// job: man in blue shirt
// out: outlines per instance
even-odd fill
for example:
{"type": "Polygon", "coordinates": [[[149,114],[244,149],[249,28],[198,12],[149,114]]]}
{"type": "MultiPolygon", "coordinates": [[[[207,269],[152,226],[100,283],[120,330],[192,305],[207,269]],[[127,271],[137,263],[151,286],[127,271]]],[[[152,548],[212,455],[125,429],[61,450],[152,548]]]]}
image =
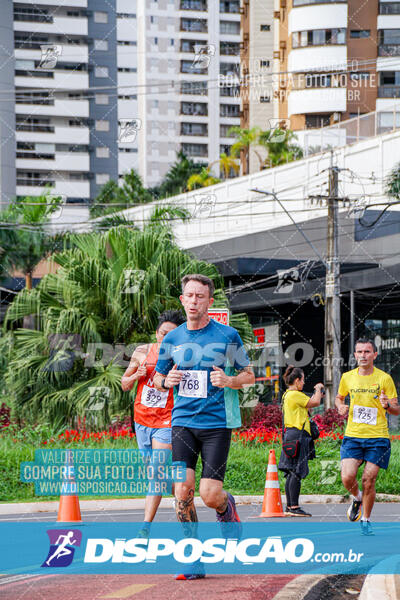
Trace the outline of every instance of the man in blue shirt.
{"type": "MultiPolygon", "coordinates": [[[[223,325],[209,318],[208,309],[213,303],[214,284],[209,278],[199,274],[185,275],[182,281],[182,293],[180,299],[187,316],[187,322],[166,335],[161,345],[153,385],[164,391],[174,387],[174,407],[172,413],[172,459],[186,463],[187,477],[185,482],[176,482],[175,489],[177,519],[182,522],[198,522],[194,501],[196,464],[200,453],[202,460],[202,472],[199,491],[202,499],[207,506],[216,510],[217,520],[221,522],[240,522],[233,496],[223,490],[223,483],[230,444],[232,428],[241,426],[238,390],[254,383],[254,374],[240,336],[234,328],[223,325]]],[[[178,576],[184,580],[204,577],[204,573],[178,576]]]]}

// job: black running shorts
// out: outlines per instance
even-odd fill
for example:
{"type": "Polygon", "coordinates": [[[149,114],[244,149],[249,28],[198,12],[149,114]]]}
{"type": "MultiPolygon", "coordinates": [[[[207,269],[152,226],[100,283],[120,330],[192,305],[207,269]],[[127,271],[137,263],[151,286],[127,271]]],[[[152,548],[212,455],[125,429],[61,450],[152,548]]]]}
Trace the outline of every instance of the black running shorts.
{"type": "Polygon", "coordinates": [[[225,473],[231,439],[232,430],[224,428],[210,429],[198,429],[179,426],[172,426],[172,460],[184,462],[187,468],[195,470],[199,454],[201,455],[202,463],[202,478],[208,478],[223,481],[225,473]]]}

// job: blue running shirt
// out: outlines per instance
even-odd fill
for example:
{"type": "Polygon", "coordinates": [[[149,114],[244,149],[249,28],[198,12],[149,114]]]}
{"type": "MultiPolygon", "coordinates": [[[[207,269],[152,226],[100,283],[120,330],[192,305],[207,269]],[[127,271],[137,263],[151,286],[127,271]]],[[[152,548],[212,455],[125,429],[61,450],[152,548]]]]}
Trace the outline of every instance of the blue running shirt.
{"type": "MultiPolygon", "coordinates": [[[[174,387],[174,407],[172,411],[172,426],[181,426],[201,429],[230,428],[240,427],[241,422],[238,391],[230,388],[220,388],[213,386],[210,380],[210,374],[213,370],[213,365],[223,369],[227,375],[232,375],[248,366],[250,362],[242,341],[236,329],[219,323],[211,319],[209,323],[203,328],[198,330],[188,330],[186,322],[170,332],[165,337],[161,345],[156,370],[160,374],[166,376],[176,363],[179,370],[195,371],[190,377],[199,378],[205,386],[202,395],[207,397],[187,397],[181,385],[174,387]]],[[[191,391],[194,382],[198,388],[198,382],[193,380],[189,384],[191,391]]]]}

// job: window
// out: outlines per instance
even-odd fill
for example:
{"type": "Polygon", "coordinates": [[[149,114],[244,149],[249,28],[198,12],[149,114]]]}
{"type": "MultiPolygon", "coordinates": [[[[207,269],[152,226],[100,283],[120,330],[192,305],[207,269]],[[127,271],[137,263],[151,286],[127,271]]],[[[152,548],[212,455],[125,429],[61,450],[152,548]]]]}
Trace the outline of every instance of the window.
{"type": "Polygon", "coordinates": [[[130,95],[118,95],[118,100],[135,100],[137,99],[137,95],[136,94],[132,94],[130,95]]]}
{"type": "Polygon", "coordinates": [[[94,22],[97,23],[108,23],[108,14],[107,12],[99,11],[95,11],[94,14],[94,22]]]}
{"type": "Polygon", "coordinates": [[[207,82],[198,82],[186,81],[181,83],[180,92],[182,94],[208,95],[207,82]]]}
{"type": "Polygon", "coordinates": [[[95,97],[95,103],[98,104],[108,105],[109,103],[109,96],[106,94],[96,94],[95,97]]]}
{"type": "Polygon", "coordinates": [[[260,60],[260,67],[262,68],[266,68],[270,67],[270,61],[268,60],[260,60]]]}
{"type": "Polygon", "coordinates": [[[271,99],[272,98],[268,95],[262,95],[264,96],[260,96],[260,103],[270,103],[271,99]]]}
{"type": "Polygon", "coordinates": [[[181,125],[181,135],[185,135],[204,136],[208,135],[208,128],[207,124],[201,123],[187,123],[183,122],[181,125]]]}
{"type": "Polygon", "coordinates": [[[153,42],[156,46],[158,43],[158,37],[154,37],[153,40],[153,42]]]}
{"type": "Polygon", "coordinates": [[[330,124],[330,115],[322,114],[316,114],[312,115],[308,114],[307,116],[306,114],[306,128],[318,128],[322,127],[327,126],[330,124]]]}
{"type": "Polygon", "coordinates": [[[101,78],[105,78],[109,76],[109,74],[108,67],[100,66],[96,66],[95,69],[95,77],[101,78]]]}
{"type": "Polygon", "coordinates": [[[117,71],[119,72],[130,73],[137,72],[137,70],[138,69],[134,68],[118,67],[117,71]]]}
{"type": "Polygon", "coordinates": [[[239,35],[240,33],[240,22],[238,21],[220,21],[220,34],[239,35]]]}
{"type": "Polygon", "coordinates": [[[105,174],[97,173],[96,176],[96,184],[100,185],[104,185],[105,184],[109,181],[110,177],[109,174],[105,174]]]}
{"type": "Polygon", "coordinates": [[[181,114],[187,115],[208,116],[208,107],[207,103],[193,102],[181,102],[181,114]]]}
{"type": "Polygon", "coordinates": [[[180,10],[190,10],[203,11],[207,11],[207,1],[205,0],[181,0],[180,5],[180,10]]]}
{"type": "Polygon", "coordinates": [[[95,130],[98,131],[105,131],[103,132],[109,131],[109,121],[105,120],[96,120],[95,123],[95,130]]]}
{"type": "Polygon", "coordinates": [[[221,75],[230,76],[239,76],[239,65],[236,63],[229,63],[221,62],[220,65],[220,73],[221,75]]]}
{"type": "Polygon", "coordinates": [[[261,24],[260,27],[260,31],[270,31],[271,26],[268,24],[261,24]]]}
{"type": "Polygon", "coordinates": [[[208,148],[207,144],[184,143],[182,145],[182,151],[186,154],[190,156],[197,156],[206,157],[208,154],[208,148]]]}
{"type": "Polygon", "coordinates": [[[239,13],[240,11],[240,0],[221,0],[220,3],[220,12],[223,13],[239,13]]]}
{"type": "Polygon", "coordinates": [[[224,124],[220,124],[220,137],[231,137],[233,136],[229,134],[229,131],[231,127],[231,125],[224,124]]]}
{"type": "Polygon", "coordinates": [[[107,147],[96,147],[96,157],[99,158],[109,158],[109,153],[110,155],[109,148],[107,147]]]}
{"type": "Polygon", "coordinates": [[[199,32],[207,32],[207,20],[201,19],[193,19],[181,18],[180,31],[199,32]]]}
{"type": "Polygon", "coordinates": [[[108,41],[106,40],[95,39],[94,42],[94,50],[99,51],[108,51],[108,41]]]}
{"type": "Polygon", "coordinates": [[[220,87],[220,96],[225,97],[234,97],[239,98],[240,96],[240,86],[238,85],[228,85],[226,86],[220,87]]]}
{"type": "Polygon", "coordinates": [[[224,154],[223,153],[229,156],[231,152],[232,145],[227,144],[223,144],[221,145],[220,146],[220,154],[224,154]]]}
{"type": "Polygon", "coordinates": [[[137,44],[137,42],[135,41],[129,41],[123,40],[125,41],[119,41],[116,43],[120,46],[136,46],[137,44]]]}
{"type": "Polygon", "coordinates": [[[381,71],[380,74],[380,85],[400,85],[400,71],[381,71]]]}
{"type": "Polygon", "coordinates": [[[398,29],[386,29],[384,30],[379,30],[379,43],[382,44],[391,44],[396,45],[400,44],[400,30],[398,29]]]}
{"type": "Polygon", "coordinates": [[[157,100],[152,100],[152,107],[154,108],[158,108],[159,106],[159,101],[157,100]]]}
{"type": "Polygon", "coordinates": [[[174,46],[175,42],[175,41],[172,37],[170,40],[170,46],[174,46]]]}
{"type": "Polygon", "coordinates": [[[330,45],[345,44],[346,40],[346,28],[326,29],[296,32],[292,33],[292,47],[294,48],[319,45],[330,45]]]}
{"type": "Polygon", "coordinates": [[[368,72],[351,72],[349,75],[351,81],[364,81],[369,80],[370,76],[370,73],[368,72]]]}
{"type": "Polygon", "coordinates": [[[400,14],[400,2],[380,2],[379,9],[380,14],[400,14]]]}
{"type": "Polygon", "coordinates": [[[366,38],[370,37],[370,30],[351,30],[350,33],[350,38],[366,38]]]}
{"type": "Polygon", "coordinates": [[[193,62],[192,60],[181,60],[181,70],[180,68],[181,73],[185,73],[200,74],[207,75],[208,69],[208,68],[201,65],[200,66],[196,66],[193,62]]]}
{"type": "Polygon", "coordinates": [[[305,88],[322,88],[331,87],[331,74],[306,74],[305,79],[305,88]]]}
{"type": "Polygon", "coordinates": [[[239,105],[229,104],[220,104],[220,116],[223,117],[240,117],[240,107],[239,105]]]}
{"type": "Polygon", "coordinates": [[[237,42],[220,42],[220,54],[223,55],[239,56],[240,52],[240,44],[237,42]]]}

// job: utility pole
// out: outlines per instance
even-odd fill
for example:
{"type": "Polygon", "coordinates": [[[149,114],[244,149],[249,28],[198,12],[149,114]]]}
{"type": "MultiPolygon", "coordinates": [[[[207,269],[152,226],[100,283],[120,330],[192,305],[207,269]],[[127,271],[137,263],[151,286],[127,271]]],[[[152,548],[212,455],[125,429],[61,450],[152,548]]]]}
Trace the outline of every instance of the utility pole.
{"type": "Polygon", "coordinates": [[[340,381],[341,371],[340,332],[340,267],[338,245],[338,168],[333,165],[333,155],[331,151],[331,164],[329,170],[329,194],[327,200],[328,213],[327,218],[327,246],[326,269],[325,302],[325,348],[324,355],[326,359],[324,378],[326,393],[325,404],[327,408],[333,408],[340,381]]]}

